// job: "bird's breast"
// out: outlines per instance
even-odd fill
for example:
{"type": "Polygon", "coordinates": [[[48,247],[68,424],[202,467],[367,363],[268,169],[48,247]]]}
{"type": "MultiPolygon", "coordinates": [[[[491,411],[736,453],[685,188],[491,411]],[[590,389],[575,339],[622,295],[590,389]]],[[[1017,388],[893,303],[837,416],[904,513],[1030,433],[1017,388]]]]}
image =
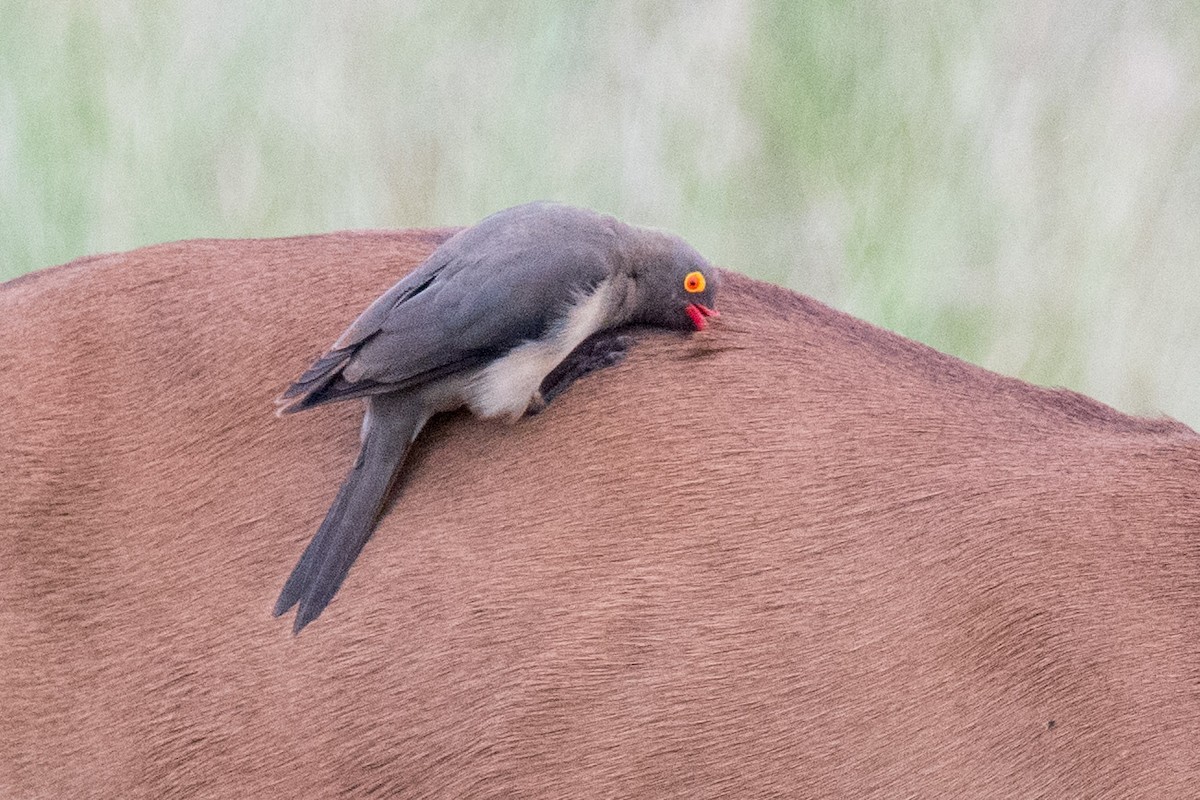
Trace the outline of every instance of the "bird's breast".
{"type": "Polygon", "coordinates": [[[582,295],[566,308],[559,320],[550,326],[542,337],[521,343],[478,371],[467,390],[467,405],[479,417],[507,416],[514,421],[524,415],[533,400],[538,397],[540,386],[548,374],[557,366],[582,342],[597,331],[626,322],[622,292],[611,278],[601,281],[591,293],[582,295]]]}

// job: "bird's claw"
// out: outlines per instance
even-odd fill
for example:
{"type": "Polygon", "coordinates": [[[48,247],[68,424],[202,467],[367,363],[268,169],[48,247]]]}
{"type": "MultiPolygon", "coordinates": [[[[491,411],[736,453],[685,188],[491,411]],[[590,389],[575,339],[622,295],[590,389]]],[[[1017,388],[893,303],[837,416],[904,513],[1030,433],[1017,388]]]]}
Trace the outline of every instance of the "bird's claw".
{"type": "Polygon", "coordinates": [[[631,335],[610,331],[601,331],[591,336],[574,349],[543,381],[540,388],[540,401],[531,402],[527,415],[534,415],[543,410],[548,404],[565,391],[577,380],[595,371],[616,365],[623,361],[635,341],[631,335]]]}

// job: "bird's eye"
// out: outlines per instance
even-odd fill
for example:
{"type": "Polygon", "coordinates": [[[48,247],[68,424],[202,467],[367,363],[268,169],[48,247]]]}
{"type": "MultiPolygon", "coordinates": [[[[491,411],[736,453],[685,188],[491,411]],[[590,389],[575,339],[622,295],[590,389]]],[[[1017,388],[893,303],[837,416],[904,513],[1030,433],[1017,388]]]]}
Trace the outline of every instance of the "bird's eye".
{"type": "Polygon", "coordinates": [[[704,291],[706,284],[705,276],[700,271],[694,271],[687,274],[684,279],[684,287],[687,292],[692,293],[698,293],[704,291]]]}

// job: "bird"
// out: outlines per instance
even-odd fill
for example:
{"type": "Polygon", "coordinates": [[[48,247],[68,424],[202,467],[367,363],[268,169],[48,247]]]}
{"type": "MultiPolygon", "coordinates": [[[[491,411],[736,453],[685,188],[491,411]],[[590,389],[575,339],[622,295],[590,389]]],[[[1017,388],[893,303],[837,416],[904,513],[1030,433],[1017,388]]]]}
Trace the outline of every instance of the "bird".
{"type": "Polygon", "coordinates": [[[715,309],[719,275],[709,262],[681,237],[663,231],[634,226],[593,210],[549,202],[532,202],[502,210],[449,237],[422,264],[376,299],[276,401],[279,416],[358,397],[366,400],[358,454],[320,526],[284,584],[273,611],[277,618],[298,604],[293,635],[317,618],[333,598],[372,532],[413,441],[434,414],[466,407],[477,417],[515,420],[542,410],[551,396],[589,369],[613,362],[627,342],[592,345],[603,334],[635,324],[684,331],[704,330],[715,309]]]}

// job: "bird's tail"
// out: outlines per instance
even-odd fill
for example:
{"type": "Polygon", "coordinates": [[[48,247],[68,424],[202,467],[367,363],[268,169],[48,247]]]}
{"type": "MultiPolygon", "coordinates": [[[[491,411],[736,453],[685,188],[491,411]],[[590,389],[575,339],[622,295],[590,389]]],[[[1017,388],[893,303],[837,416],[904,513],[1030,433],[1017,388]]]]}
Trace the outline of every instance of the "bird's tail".
{"type": "Polygon", "coordinates": [[[370,398],[360,453],[356,462],[345,478],[323,522],[303,553],[286,582],[274,607],[274,616],[280,616],[299,602],[293,630],[296,634],[307,624],[318,617],[337,591],[371,533],[411,443],[427,421],[428,414],[418,399],[403,395],[387,395],[370,398]]]}

